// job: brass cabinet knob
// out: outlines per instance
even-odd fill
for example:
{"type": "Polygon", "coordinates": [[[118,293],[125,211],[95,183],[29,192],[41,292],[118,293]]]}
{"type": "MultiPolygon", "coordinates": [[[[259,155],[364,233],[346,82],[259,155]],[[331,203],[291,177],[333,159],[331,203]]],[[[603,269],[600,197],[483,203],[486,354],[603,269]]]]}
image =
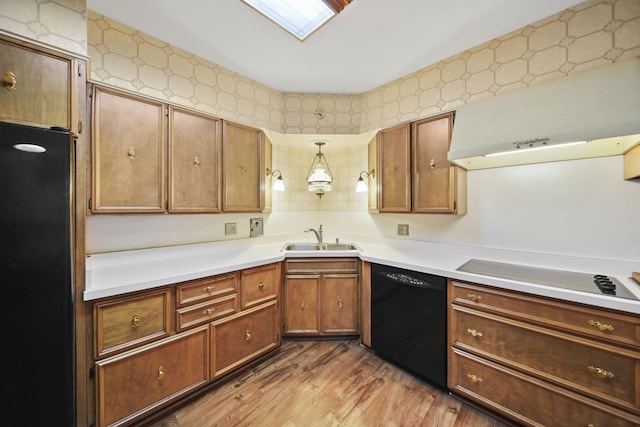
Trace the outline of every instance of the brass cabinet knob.
{"type": "Polygon", "coordinates": [[[467,331],[468,334],[474,337],[482,337],[483,335],[483,333],[474,329],[468,328],[467,331]]]}
{"type": "Polygon", "coordinates": [[[212,286],[208,286],[203,289],[203,290],[205,293],[209,293],[212,292],[214,288],[212,286]]]}
{"type": "Polygon", "coordinates": [[[263,281],[261,281],[258,286],[259,289],[262,290],[264,289],[264,284],[261,282],[263,281]]]}
{"type": "Polygon", "coordinates": [[[615,376],[613,372],[605,370],[601,368],[592,366],[589,366],[587,369],[601,378],[606,379],[614,378],[615,376]]]}
{"type": "Polygon", "coordinates": [[[474,384],[479,384],[484,381],[483,380],[482,378],[474,374],[468,373],[467,376],[474,384]]]}
{"type": "Polygon", "coordinates": [[[215,310],[214,308],[207,308],[209,309],[205,309],[203,312],[204,315],[208,315],[212,314],[215,310]]]}
{"type": "Polygon", "coordinates": [[[589,320],[588,323],[590,325],[598,328],[599,330],[604,331],[613,331],[615,328],[610,324],[601,323],[600,321],[594,320],[589,320]]]}
{"type": "Polygon", "coordinates": [[[164,377],[165,373],[164,368],[163,366],[159,366],[157,370],[157,378],[158,380],[162,380],[164,377]]]}
{"type": "Polygon", "coordinates": [[[135,152],[134,147],[132,146],[130,146],[128,151],[127,154],[129,158],[129,159],[134,160],[136,155],[135,152]]]}
{"type": "Polygon", "coordinates": [[[338,306],[341,310],[344,306],[343,302],[341,299],[338,303],[338,306]]]}
{"type": "Polygon", "coordinates": [[[435,159],[431,159],[429,163],[429,169],[431,169],[431,170],[435,169],[435,159]]]}
{"type": "Polygon", "coordinates": [[[305,304],[303,300],[300,302],[300,307],[303,311],[305,308],[305,304]]]}
{"type": "Polygon", "coordinates": [[[250,330],[247,329],[245,332],[245,341],[249,341],[251,339],[251,335],[250,330]]]}
{"type": "Polygon", "coordinates": [[[194,161],[193,163],[195,167],[199,167],[200,163],[201,164],[200,160],[198,156],[195,156],[194,161]]]}
{"type": "Polygon", "coordinates": [[[131,328],[138,328],[140,325],[142,321],[140,317],[138,315],[134,314],[131,319],[130,325],[131,323],[131,328]]]}
{"type": "Polygon", "coordinates": [[[3,81],[3,86],[9,91],[15,91],[17,88],[17,80],[15,74],[11,72],[7,72],[4,76],[3,81]]]}

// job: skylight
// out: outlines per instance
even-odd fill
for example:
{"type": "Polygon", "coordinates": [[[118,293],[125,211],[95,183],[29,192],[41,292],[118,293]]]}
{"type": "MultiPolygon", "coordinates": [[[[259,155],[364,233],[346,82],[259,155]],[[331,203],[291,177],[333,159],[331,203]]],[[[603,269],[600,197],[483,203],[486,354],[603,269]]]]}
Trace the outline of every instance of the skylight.
{"type": "Polygon", "coordinates": [[[286,30],[297,38],[302,41],[334,16],[336,12],[326,5],[323,0],[241,0],[286,30]]]}

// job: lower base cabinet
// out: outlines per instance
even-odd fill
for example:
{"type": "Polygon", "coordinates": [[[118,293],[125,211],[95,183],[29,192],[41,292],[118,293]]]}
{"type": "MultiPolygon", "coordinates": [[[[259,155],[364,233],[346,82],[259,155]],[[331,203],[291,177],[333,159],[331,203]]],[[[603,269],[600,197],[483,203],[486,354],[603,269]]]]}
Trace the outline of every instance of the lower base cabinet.
{"type": "Polygon", "coordinates": [[[209,380],[209,341],[208,326],[206,325],[123,354],[96,362],[96,381],[99,386],[97,408],[97,426],[114,426],[125,425],[169,401],[186,394],[203,385],[209,380]]]}
{"type": "Polygon", "coordinates": [[[274,300],[261,305],[211,323],[211,333],[212,377],[217,378],[233,370],[243,364],[279,346],[280,341],[278,302],[274,300]]]}

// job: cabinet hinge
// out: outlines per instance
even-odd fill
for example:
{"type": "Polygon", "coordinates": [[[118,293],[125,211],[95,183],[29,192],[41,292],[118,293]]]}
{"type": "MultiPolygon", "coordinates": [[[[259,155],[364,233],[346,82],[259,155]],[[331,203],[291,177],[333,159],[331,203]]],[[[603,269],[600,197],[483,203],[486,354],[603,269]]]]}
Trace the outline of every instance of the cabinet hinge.
{"type": "Polygon", "coordinates": [[[92,198],[89,198],[88,201],[88,209],[91,210],[92,208],[92,198]]]}
{"type": "Polygon", "coordinates": [[[453,203],[453,210],[456,210],[457,203],[455,200],[453,203]]]}
{"type": "Polygon", "coordinates": [[[168,118],[169,114],[169,107],[167,106],[165,106],[165,114],[168,118]]]}
{"type": "Polygon", "coordinates": [[[82,130],[83,124],[82,126],[82,121],[78,121],[78,133],[81,134],[82,134],[82,130]]]}
{"type": "Polygon", "coordinates": [[[95,366],[92,366],[89,370],[89,376],[91,379],[95,379],[96,371],[96,370],[95,366]]]}
{"type": "Polygon", "coordinates": [[[78,64],[77,70],[78,76],[82,76],[83,75],[82,72],[82,64],[78,64]]]}

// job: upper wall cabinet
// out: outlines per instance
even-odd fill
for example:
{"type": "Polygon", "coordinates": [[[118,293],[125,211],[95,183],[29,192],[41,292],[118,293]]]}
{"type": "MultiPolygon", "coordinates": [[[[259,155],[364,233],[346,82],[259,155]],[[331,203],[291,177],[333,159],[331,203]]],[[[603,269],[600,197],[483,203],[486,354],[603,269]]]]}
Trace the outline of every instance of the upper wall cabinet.
{"type": "Polygon", "coordinates": [[[220,212],[220,178],[221,120],[211,117],[179,109],[174,107],[169,108],[169,187],[168,202],[169,212],[220,212]]]}
{"type": "Polygon", "coordinates": [[[377,158],[378,188],[378,212],[395,212],[406,213],[411,212],[411,181],[410,128],[409,124],[404,124],[383,130],[378,133],[378,154],[377,158]]]}
{"type": "Polygon", "coordinates": [[[109,213],[132,212],[163,212],[165,204],[165,108],[162,103],[97,86],[93,86],[92,133],[92,211],[109,213]]]}
{"type": "Polygon", "coordinates": [[[76,93],[76,82],[80,76],[84,79],[84,61],[41,48],[22,42],[10,40],[0,35],[0,77],[2,84],[0,91],[0,120],[36,125],[54,126],[69,129],[77,135],[79,133],[76,103],[72,102],[76,93]]]}
{"type": "Polygon", "coordinates": [[[223,127],[223,210],[227,212],[261,212],[264,208],[264,197],[265,173],[266,169],[263,139],[263,132],[258,129],[230,122],[224,120],[223,127]]]}
{"type": "MultiPolygon", "coordinates": [[[[466,171],[450,163],[447,158],[453,123],[453,112],[379,131],[377,145],[369,144],[369,162],[371,167],[373,157],[376,165],[377,202],[377,211],[383,213],[433,213],[462,214],[466,213],[466,171]]],[[[369,210],[373,212],[373,199],[370,198],[369,210]]]]}
{"type": "Polygon", "coordinates": [[[412,123],[412,164],[413,212],[420,213],[466,213],[466,171],[461,168],[450,163],[447,158],[453,125],[453,112],[418,121],[412,123]]]}

